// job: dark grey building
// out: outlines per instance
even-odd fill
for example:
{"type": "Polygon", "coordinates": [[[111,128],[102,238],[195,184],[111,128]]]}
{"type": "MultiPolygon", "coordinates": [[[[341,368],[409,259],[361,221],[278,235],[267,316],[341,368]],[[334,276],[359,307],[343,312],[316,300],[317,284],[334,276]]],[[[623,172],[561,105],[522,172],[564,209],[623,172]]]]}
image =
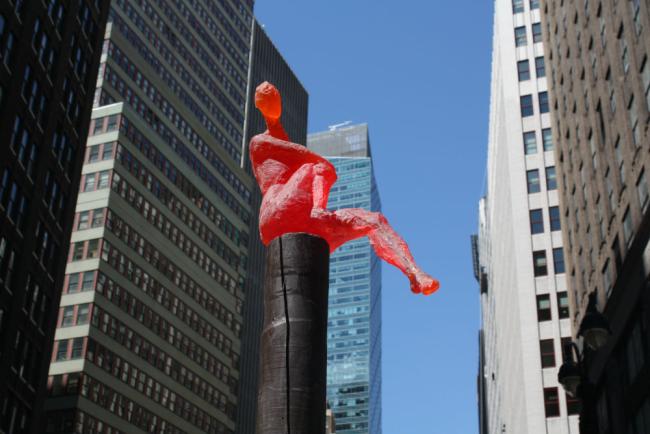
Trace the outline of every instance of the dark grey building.
{"type": "Polygon", "coordinates": [[[599,434],[616,433],[645,434],[650,432],[650,250],[650,189],[646,169],[650,170],[650,11],[648,2],[639,0],[562,2],[541,0],[545,52],[548,65],[554,139],[558,145],[556,151],[562,222],[571,309],[575,332],[579,332],[591,295],[596,296],[598,308],[609,321],[613,333],[604,347],[595,351],[586,350],[585,360],[589,379],[594,386],[593,405],[588,403],[584,413],[592,415],[599,434]]]}
{"type": "Polygon", "coordinates": [[[108,8],[107,2],[84,0],[69,2],[59,0],[41,1],[5,0],[0,3],[0,373],[0,434],[40,433],[46,381],[60,291],[64,276],[67,246],[70,235],[92,102],[108,8]]]}
{"type": "MultiPolygon", "coordinates": [[[[255,20],[253,24],[252,43],[246,113],[246,122],[242,160],[242,164],[248,173],[252,173],[248,151],[248,143],[253,136],[267,130],[264,120],[254,105],[255,88],[264,81],[272,82],[281,92],[283,106],[282,121],[291,141],[305,145],[307,137],[308,98],[307,92],[259,23],[255,20]]],[[[237,425],[236,432],[240,434],[255,434],[255,429],[259,360],[259,344],[263,321],[263,285],[265,257],[265,249],[260,240],[258,225],[258,215],[254,212],[251,216],[249,235],[247,274],[245,287],[246,297],[243,311],[242,348],[240,364],[242,374],[239,385],[239,405],[237,411],[237,425]]],[[[252,191],[252,209],[258,211],[261,201],[261,193],[256,185],[252,191]]]]}
{"type": "Polygon", "coordinates": [[[235,0],[208,1],[192,0],[112,0],[89,133],[83,158],[81,189],[78,196],[48,380],[47,433],[175,434],[186,433],[234,434],[240,375],[241,339],[250,224],[253,180],[241,167],[241,159],[253,1],[235,0]]]}

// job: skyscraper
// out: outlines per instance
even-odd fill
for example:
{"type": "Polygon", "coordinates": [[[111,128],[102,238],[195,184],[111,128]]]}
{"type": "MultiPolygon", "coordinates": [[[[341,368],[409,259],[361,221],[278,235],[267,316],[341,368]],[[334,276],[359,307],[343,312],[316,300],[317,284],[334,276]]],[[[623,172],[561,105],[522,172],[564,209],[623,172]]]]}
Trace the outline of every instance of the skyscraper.
{"type": "MultiPolygon", "coordinates": [[[[381,434],[381,262],[372,249],[368,239],[364,237],[345,244],[331,255],[328,326],[327,398],[334,416],[336,432],[346,434],[381,434]]],[[[309,135],[307,142],[310,149],[328,158],[336,168],[338,179],[330,192],[328,209],[359,208],[374,211],[381,211],[381,205],[373,169],[373,164],[367,124],[338,127],[324,132],[309,135]]]]}
{"type": "Polygon", "coordinates": [[[650,293],[647,282],[650,271],[649,255],[650,225],[648,176],[644,170],[650,167],[648,122],[650,118],[650,16],[647,3],[636,0],[612,2],[590,0],[581,2],[542,2],[545,44],[549,68],[551,101],[555,141],[559,144],[556,152],[564,238],[567,249],[567,268],[575,334],[579,333],[591,297],[596,297],[597,307],[609,321],[612,333],[603,348],[591,351],[577,338],[586,354],[584,361],[590,382],[595,386],[593,396],[585,397],[585,417],[593,418],[601,433],[650,434],[650,293]]]}
{"type": "Polygon", "coordinates": [[[137,1],[113,0],[107,29],[82,175],[50,369],[47,433],[78,432],[126,433],[234,433],[239,377],[240,341],[253,181],[240,167],[253,1],[137,1]]]}
{"type": "Polygon", "coordinates": [[[475,246],[476,273],[480,283],[482,305],[483,383],[481,408],[490,433],[552,434],[557,433],[577,433],[577,402],[567,397],[557,381],[557,371],[562,361],[562,342],[571,337],[555,164],[541,29],[539,2],[534,0],[495,0],[492,77],[486,191],[479,208],[480,234],[475,246]]]}
{"type": "MultiPolygon", "coordinates": [[[[282,122],[291,140],[296,143],[306,144],[307,135],[308,94],[292,70],[257,20],[253,20],[253,24],[244,141],[242,163],[248,173],[252,175],[248,149],[248,143],[253,136],[266,130],[265,121],[254,105],[255,89],[262,82],[269,81],[277,87],[282,96],[282,122]]],[[[256,424],[257,396],[259,364],[259,347],[263,321],[263,283],[265,266],[265,250],[259,236],[259,224],[257,211],[261,203],[261,193],[256,184],[251,190],[252,198],[251,203],[253,212],[250,221],[247,272],[245,287],[246,296],[243,311],[243,320],[240,368],[242,374],[239,386],[239,399],[237,411],[237,424],[236,433],[241,434],[255,434],[256,424]]]]}
{"type": "Polygon", "coordinates": [[[106,2],[83,0],[72,2],[56,0],[33,2],[13,0],[0,2],[0,370],[3,376],[0,386],[0,433],[40,433],[49,355],[51,351],[60,289],[64,277],[65,255],[70,234],[92,101],[92,97],[101,53],[101,45],[108,9],[106,2]]]}

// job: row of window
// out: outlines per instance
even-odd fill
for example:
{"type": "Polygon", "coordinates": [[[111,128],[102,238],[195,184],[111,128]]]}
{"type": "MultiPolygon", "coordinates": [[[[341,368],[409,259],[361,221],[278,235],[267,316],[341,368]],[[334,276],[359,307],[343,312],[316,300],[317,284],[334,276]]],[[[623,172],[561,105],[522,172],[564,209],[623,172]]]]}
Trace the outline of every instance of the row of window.
{"type": "Polygon", "coordinates": [[[90,259],[94,259],[99,258],[100,246],[102,239],[96,238],[98,239],[93,239],[80,241],[71,243],[71,245],[68,262],[72,262],[90,259]]]}
{"type": "Polygon", "coordinates": [[[0,54],[2,54],[2,58],[5,68],[11,69],[14,64],[12,56],[15,43],[15,37],[13,32],[9,31],[5,32],[6,20],[4,16],[0,14],[0,54]]]}
{"type": "MultiPolygon", "coordinates": [[[[552,387],[550,388],[544,388],[543,392],[544,396],[545,414],[546,418],[556,417],[560,416],[560,409],[558,389],[557,387],[552,387]]],[[[580,413],[580,401],[565,394],[567,407],[567,415],[576,415],[580,413]]]]}
{"type": "MultiPolygon", "coordinates": [[[[527,184],[527,192],[530,194],[537,193],[541,192],[541,186],[540,182],[539,169],[531,169],[526,172],[527,184]]],[[[550,166],[545,168],[546,180],[546,187],[548,191],[557,190],[557,182],[556,171],[555,166],[550,166]]]]}
{"type": "Polygon", "coordinates": [[[48,114],[48,99],[45,94],[45,90],[33,72],[29,64],[27,64],[24,71],[21,95],[29,111],[39,128],[43,129],[45,125],[46,117],[48,114]]]}
{"type": "MultiPolygon", "coordinates": [[[[230,239],[237,245],[247,245],[248,235],[243,231],[239,231],[212,202],[207,199],[199,189],[195,186],[174,166],[166,160],[156,159],[163,174],[179,188],[182,193],[230,239]]],[[[193,212],[178,199],[174,193],[169,189],[123,146],[118,144],[117,160],[146,188],[165,205],[184,221],[198,221],[193,212]]],[[[123,197],[127,190],[125,186],[120,187],[120,182],[126,182],[116,173],[114,179],[114,188],[119,190],[123,197]]],[[[152,157],[158,155],[153,153],[152,157]]]]}
{"type": "MultiPolygon", "coordinates": [[[[537,295],[536,299],[537,307],[537,316],[539,322],[548,321],[552,319],[552,312],[550,294],[543,294],[541,295],[537,295]]],[[[568,296],[568,292],[558,292],[556,295],[556,299],[559,319],[569,318],[570,314],[570,310],[568,296]]]]}
{"type": "Polygon", "coordinates": [[[9,387],[4,397],[0,397],[0,429],[7,433],[25,434],[27,432],[28,418],[32,416],[32,408],[25,403],[24,400],[15,395],[9,387]]]}
{"type": "MultiPolygon", "coordinates": [[[[530,94],[526,95],[520,96],[521,115],[523,117],[534,116],[533,96],[530,94]]],[[[549,113],[549,107],[548,92],[544,91],[538,93],[538,102],[539,106],[540,114],[549,113]]]]}
{"type": "MultiPolygon", "coordinates": [[[[556,361],[555,348],[555,344],[553,339],[544,339],[540,341],[541,368],[551,368],[557,366],[556,361]]],[[[561,339],[561,353],[560,366],[563,360],[568,360],[571,354],[567,354],[567,345],[569,345],[571,341],[571,337],[565,337],[561,339]]]]}
{"type": "Polygon", "coordinates": [[[63,212],[66,208],[67,200],[67,195],[63,192],[60,184],[57,180],[56,177],[52,171],[48,170],[44,182],[44,191],[42,199],[53,219],[60,228],[62,221],[61,220],[63,216],[63,212]]]}
{"type": "MultiPolygon", "coordinates": [[[[118,192],[133,208],[146,218],[148,222],[176,244],[190,256],[189,247],[186,243],[187,236],[168,218],[141,194],[123,179],[119,184],[114,183],[114,191],[118,192]]],[[[231,249],[194,214],[189,212],[177,216],[218,255],[236,270],[239,264],[240,260],[239,256],[231,249]]],[[[243,254],[243,265],[245,265],[245,257],[243,254]]]]}
{"type": "MultiPolygon", "coordinates": [[[[539,277],[548,275],[549,273],[547,262],[546,251],[544,250],[537,251],[533,251],[534,276],[539,277]]],[[[565,268],[563,248],[559,247],[560,248],[553,248],[553,252],[554,274],[560,274],[565,273],[565,268]]]]}
{"type": "MultiPolygon", "coordinates": [[[[120,380],[125,384],[137,390],[150,400],[157,403],[180,416],[186,421],[200,428],[202,432],[207,432],[210,426],[220,423],[177,393],[157,381],[144,370],[140,369],[133,364],[131,364],[115,353],[98,344],[95,349],[95,354],[94,362],[98,368],[102,369],[109,373],[112,377],[120,380]]],[[[198,392],[203,391],[201,398],[232,418],[234,414],[234,406],[228,404],[227,396],[211,386],[204,380],[198,377],[188,377],[188,385],[195,384],[198,392]]]]}
{"type": "Polygon", "coordinates": [[[25,297],[23,307],[23,311],[32,323],[36,325],[37,328],[44,336],[46,328],[46,320],[50,310],[51,301],[49,296],[46,293],[42,285],[37,282],[35,278],[30,274],[27,274],[27,279],[25,285],[25,297]]]}
{"type": "MultiPolygon", "coordinates": [[[[526,26],[522,26],[514,28],[515,40],[515,46],[520,47],[526,46],[528,42],[527,37],[527,31],[526,26]]],[[[537,22],[532,24],[532,29],[533,43],[542,42],[542,30],[541,23],[537,22]]]]}
{"type": "MultiPolygon", "coordinates": [[[[128,278],[131,282],[168,309],[179,304],[180,300],[168,289],[135,264],[131,259],[109,243],[104,241],[105,261],[121,274],[128,278]]],[[[206,290],[198,285],[186,275],[179,275],[177,279],[172,280],[182,290],[209,312],[214,318],[232,330],[238,338],[241,332],[241,324],[235,320],[234,314],[230,311],[206,290]]],[[[103,290],[99,286],[112,282],[100,273],[97,285],[99,291],[103,290]]],[[[241,313],[241,304],[237,302],[237,311],[241,313]]]]}
{"type": "MultiPolygon", "coordinates": [[[[170,106],[167,101],[163,107],[162,98],[157,98],[156,100],[152,100],[158,108],[174,115],[170,119],[188,139],[203,142],[198,136],[195,130],[189,126],[185,120],[170,106]]],[[[234,161],[239,162],[241,158],[241,153],[235,144],[231,143],[221,131],[213,126],[206,125],[211,134],[234,161]]],[[[113,85],[115,89],[121,91],[122,97],[130,96],[127,100],[131,105],[136,106],[141,102],[139,98],[130,101],[135,97],[132,90],[128,93],[124,90],[129,87],[106,65],[105,70],[105,76],[113,85]]],[[[179,55],[191,64],[196,62],[192,55],[187,50],[180,40],[171,34],[171,32],[163,32],[164,36],[169,39],[174,49],[173,57],[178,60],[179,55]]],[[[140,27],[144,24],[144,20],[136,13],[131,3],[123,0],[117,0],[117,4],[127,11],[126,12],[135,21],[136,26],[140,27]]],[[[207,55],[203,49],[199,49],[197,54],[204,55],[203,59],[210,69],[214,74],[223,76],[222,72],[212,60],[207,55]]],[[[234,131],[230,133],[233,137],[233,143],[241,144],[241,133],[234,131]]],[[[155,42],[153,46],[157,48],[160,46],[158,38],[154,38],[155,42]]],[[[145,30],[144,33],[151,32],[155,34],[161,34],[157,31],[145,30]]],[[[245,89],[245,82],[238,88],[245,89]]],[[[146,8],[153,11],[152,7],[146,8]]],[[[148,89],[154,89],[151,85],[148,89]]]]}
{"type": "MultiPolygon", "coordinates": [[[[543,209],[535,209],[529,211],[530,221],[531,234],[538,234],[544,232],[544,226],[543,209]]],[[[549,216],[550,230],[553,231],[561,231],[561,223],[559,207],[553,206],[549,208],[549,216]]]]}
{"type": "MultiPolygon", "coordinates": [[[[168,274],[174,275],[178,272],[182,274],[186,274],[186,272],[164,255],[160,254],[157,248],[145,237],[135,230],[116,214],[109,210],[107,214],[106,227],[118,238],[140,255],[149,261],[152,257],[154,262],[167,262],[166,270],[168,274]]],[[[183,246],[180,246],[189,258],[193,260],[202,270],[213,278],[215,282],[232,294],[235,295],[237,287],[241,287],[241,281],[239,281],[224,270],[221,266],[202,251],[196,245],[183,235],[184,239],[183,246]]],[[[178,244],[180,237],[175,239],[172,232],[170,240],[178,244]]]]}
{"type": "Polygon", "coordinates": [[[59,314],[57,323],[57,327],[68,327],[88,324],[90,320],[91,310],[91,303],[84,303],[84,304],[64,306],[59,309],[59,314]]]}
{"type": "Polygon", "coordinates": [[[70,140],[69,136],[63,130],[60,124],[55,130],[52,136],[51,150],[54,155],[59,166],[60,166],[65,177],[69,179],[70,174],[72,171],[70,169],[75,159],[76,150],[74,142],[70,140]]]}
{"type": "MultiPolygon", "coordinates": [[[[186,62],[194,74],[190,74],[177,57],[176,53],[166,47],[157,36],[157,32],[153,32],[149,30],[142,32],[149,41],[143,42],[133,29],[115,13],[113,27],[118,29],[155,72],[161,77],[163,81],[169,84],[170,74],[160,60],[161,58],[165,60],[167,65],[187,84],[189,88],[194,90],[199,99],[203,101],[205,92],[198,89],[202,86],[191,76],[196,75],[200,82],[208,89],[209,93],[206,97],[213,96],[220,102],[225,110],[237,121],[243,123],[243,118],[241,111],[244,107],[244,99],[226,78],[222,71],[218,71],[217,75],[207,73],[198,62],[192,61],[186,62]],[[232,100],[237,101],[234,105],[223,90],[225,88],[232,100]],[[212,78],[216,76],[221,85],[220,87],[212,78]],[[154,54],[150,49],[153,44],[157,49],[154,54]]],[[[106,48],[109,52],[113,42],[107,41],[108,45],[106,48]]],[[[184,56],[187,61],[191,56],[187,51],[184,56]]],[[[143,22],[143,28],[149,29],[143,22]]]]}
{"type": "MultiPolygon", "coordinates": [[[[189,340],[192,347],[200,346],[173,326],[170,322],[156,312],[149,306],[108,278],[105,283],[99,287],[97,292],[103,295],[116,306],[138,321],[172,345],[177,346],[182,345],[189,340]]],[[[209,341],[213,346],[231,359],[235,366],[239,356],[232,349],[232,341],[208,322],[201,318],[185,304],[176,299],[176,303],[169,306],[169,311],[188,325],[202,337],[209,341]]],[[[219,368],[220,378],[227,382],[229,374],[228,368],[222,364],[219,368]]]]}
{"type": "MultiPolygon", "coordinates": [[[[116,45],[111,44],[109,47],[109,52],[116,65],[120,67],[129,78],[134,82],[135,86],[143,91],[162,111],[171,120],[180,119],[180,113],[174,109],[172,104],[161,95],[163,95],[139,70],[129,57],[122,52],[116,45]]],[[[188,92],[184,90],[174,78],[169,77],[169,82],[170,88],[178,98],[203,126],[214,136],[224,144],[226,141],[218,127],[204,111],[197,102],[188,92]]],[[[221,127],[227,132],[233,142],[241,139],[241,134],[238,129],[227,117],[222,109],[211,103],[210,106],[210,114],[212,114],[212,118],[216,118],[221,127]]],[[[232,152],[231,146],[225,146],[226,150],[232,152]]]]}
{"type": "MultiPolygon", "coordinates": [[[[526,155],[533,154],[537,152],[537,137],[535,131],[527,131],[523,133],[524,151],[526,155]]],[[[542,145],[544,152],[552,151],[554,148],[552,133],[551,128],[544,128],[541,130],[542,140],[542,145]]]]}
{"type": "MultiPolygon", "coordinates": [[[[512,0],[512,5],[513,13],[519,13],[524,12],[524,0],[512,0]]],[[[531,11],[537,9],[539,9],[539,0],[529,0],[528,3],[529,4],[529,8],[531,11]]]]}
{"type": "Polygon", "coordinates": [[[106,208],[99,208],[91,210],[83,211],[76,214],[74,223],[73,224],[73,230],[78,231],[94,228],[103,227],[106,213],[106,208]]]}
{"type": "Polygon", "coordinates": [[[76,338],[58,340],[54,342],[53,355],[52,362],[57,362],[80,359],[84,357],[84,352],[87,338],[83,337],[78,337],[76,338]]]}
{"type": "Polygon", "coordinates": [[[31,139],[31,134],[21,116],[16,116],[13,126],[10,142],[10,148],[16,156],[17,160],[25,170],[25,172],[30,179],[33,179],[34,172],[38,150],[38,144],[31,139]]]}
{"type": "Polygon", "coordinates": [[[37,259],[40,264],[47,272],[51,279],[56,274],[59,259],[60,247],[44,223],[39,220],[36,229],[35,234],[36,244],[32,255],[37,259]]]}
{"type": "Polygon", "coordinates": [[[114,158],[115,151],[117,142],[108,142],[87,147],[84,163],[92,163],[100,161],[110,160],[114,158]]]}
{"type": "Polygon", "coordinates": [[[6,168],[0,181],[0,209],[4,209],[5,214],[15,226],[18,232],[22,233],[24,229],[29,206],[29,202],[23,190],[11,174],[10,170],[6,168]]]}
{"type": "Polygon", "coordinates": [[[82,176],[82,181],[81,183],[82,187],[81,192],[87,192],[110,188],[110,180],[111,170],[104,170],[102,171],[88,173],[82,176]]]}
{"type": "Polygon", "coordinates": [[[80,395],[108,411],[121,418],[131,425],[146,432],[152,433],[183,434],[183,431],[160,416],[148,410],[95,379],[87,375],[83,375],[81,379],[80,395]]]}
{"type": "MultiPolygon", "coordinates": [[[[97,307],[92,317],[92,325],[115,341],[153,366],[164,372],[175,381],[179,381],[179,377],[188,375],[189,370],[185,365],[180,363],[164,351],[128,327],[122,322],[116,319],[102,309],[97,307]]],[[[187,345],[184,345],[181,353],[211,374],[223,381],[227,384],[228,376],[228,368],[223,366],[216,358],[204,351],[200,356],[187,345]]],[[[103,347],[99,344],[94,344],[89,349],[88,359],[97,365],[98,358],[103,356],[103,347]]],[[[192,378],[200,378],[195,372],[192,378]]],[[[180,345],[174,347],[180,350],[180,345]]]]}
{"type": "MultiPolygon", "coordinates": [[[[529,60],[525,59],[517,62],[518,79],[520,82],[530,80],[531,77],[529,60]]],[[[536,78],[542,78],[546,76],[544,56],[540,56],[535,58],[535,62],[536,78]]]]}
{"type": "Polygon", "coordinates": [[[119,126],[120,116],[117,114],[96,118],[91,121],[90,130],[89,128],[90,133],[89,136],[102,134],[118,130],[119,126]]]}
{"type": "MultiPolygon", "coordinates": [[[[75,409],[76,410],[51,411],[47,413],[46,434],[74,433],[93,434],[127,434],[88,414],[82,411],[75,409]]],[[[50,378],[66,377],[66,375],[54,376],[50,378]]],[[[75,391],[78,388],[78,384],[74,384],[75,391]]],[[[79,377],[74,381],[79,382],[79,377]]],[[[68,376],[74,375],[70,373],[68,376]]]]}
{"type": "Polygon", "coordinates": [[[87,272],[72,273],[66,276],[66,280],[63,293],[66,294],[70,294],[80,292],[92,291],[95,287],[96,275],[96,271],[85,271],[87,272]]]}
{"type": "MultiPolygon", "coordinates": [[[[213,41],[209,40],[203,41],[209,50],[205,50],[202,45],[194,36],[190,30],[179,16],[173,12],[166,0],[155,0],[160,8],[166,16],[167,20],[160,16],[152,7],[148,6],[144,0],[136,0],[134,3],[138,4],[142,9],[147,17],[154,23],[154,26],[159,27],[168,20],[183,38],[188,45],[206,65],[211,66],[215,65],[213,58],[217,59],[218,62],[228,74],[234,83],[241,89],[246,89],[246,80],[242,75],[247,69],[247,65],[245,61],[238,56],[234,56],[235,63],[239,64],[240,70],[233,66],[227,57],[213,41]]],[[[118,0],[119,5],[128,12],[128,6],[126,9],[123,4],[120,4],[124,0],[118,0]]],[[[170,41],[174,41],[177,46],[181,42],[171,38],[170,41]]],[[[193,24],[192,29],[196,28],[201,26],[193,24]]],[[[208,33],[204,32],[202,35],[208,38],[208,33]]],[[[185,8],[185,13],[191,13],[185,8]]],[[[179,2],[174,2],[178,5],[179,2]]]]}

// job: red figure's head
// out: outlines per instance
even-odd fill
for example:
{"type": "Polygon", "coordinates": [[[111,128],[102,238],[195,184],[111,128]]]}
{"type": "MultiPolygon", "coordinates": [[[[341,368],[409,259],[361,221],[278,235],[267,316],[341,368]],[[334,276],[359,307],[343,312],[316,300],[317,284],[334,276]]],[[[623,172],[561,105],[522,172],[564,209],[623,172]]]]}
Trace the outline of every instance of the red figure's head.
{"type": "Polygon", "coordinates": [[[276,121],[280,118],[282,110],[281,99],[280,93],[275,86],[265,81],[256,88],[255,101],[255,105],[261,112],[265,118],[276,121]]]}

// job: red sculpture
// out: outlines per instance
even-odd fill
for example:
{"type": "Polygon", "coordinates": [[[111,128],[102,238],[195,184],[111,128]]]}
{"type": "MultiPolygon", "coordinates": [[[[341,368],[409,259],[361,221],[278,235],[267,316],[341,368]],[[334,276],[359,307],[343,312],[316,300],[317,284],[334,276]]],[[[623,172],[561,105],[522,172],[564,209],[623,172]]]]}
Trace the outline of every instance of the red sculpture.
{"type": "Polygon", "coordinates": [[[266,246],[275,238],[284,234],[304,232],[326,239],[332,252],[345,242],[368,235],[376,254],[384,260],[400,269],[409,279],[413,293],[431,294],[439,288],[439,282],[421,270],[416,264],[405,242],[392,228],[382,214],[354,208],[331,211],[326,210],[330,189],[337,179],[335,168],[330,162],[303,146],[291,143],[280,121],[282,108],[280,92],[267,81],[256,88],[255,104],[264,116],[268,129],[262,134],[253,137],[250,143],[250,156],[255,176],[263,194],[259,220],[261,239],[266,246]]]}

